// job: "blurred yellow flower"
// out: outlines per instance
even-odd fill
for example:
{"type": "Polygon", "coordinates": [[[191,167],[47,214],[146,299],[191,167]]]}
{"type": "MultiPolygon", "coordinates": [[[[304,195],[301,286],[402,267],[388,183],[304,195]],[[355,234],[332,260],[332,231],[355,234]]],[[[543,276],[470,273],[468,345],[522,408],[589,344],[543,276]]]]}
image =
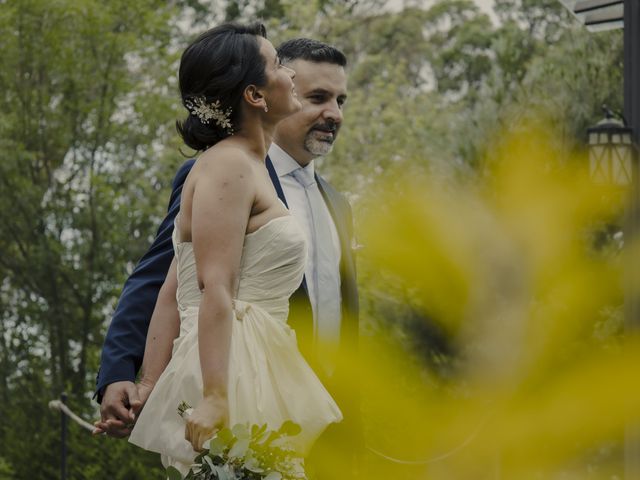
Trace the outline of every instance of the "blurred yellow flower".
{"type": "Polygon", "coordinates": [[[481,181],[442,185],[425,176],[391,174],[389,182],[374,186],[376,208],[363,221],[361,266],[368,296],[395,297],[399,317],[403,308],[443,332],[453,347],[446,379],[391,340],[396,319],[373,308],[364,311],[363,324],[378,324],[378,335],[364,333],[360,360],[367,444],[370,450],[366,478],[427,478],[432,479],[609,478],[622,471],[622,440],[626,425],[640,421],[639,339],[619,335],[622,300],[621,261],[615,246],[608,250],[592,242],[597,230],[622,218],[622,194],[592,185],[584,168],[585,158],[561,154],[548,133],[530,126],[504,138],[481,181]],[[381,454],[401,461],[385,460],[381,454]]]}

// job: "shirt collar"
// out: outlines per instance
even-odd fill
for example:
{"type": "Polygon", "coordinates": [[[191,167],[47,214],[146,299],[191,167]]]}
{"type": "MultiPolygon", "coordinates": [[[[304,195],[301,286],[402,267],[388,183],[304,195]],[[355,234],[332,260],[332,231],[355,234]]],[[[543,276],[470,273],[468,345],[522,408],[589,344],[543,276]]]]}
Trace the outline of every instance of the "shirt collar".
{"type": "Polygon", "coordinates": [[[283,177],[288,175],[295,170],[299,168],[304,168],[314,179],[315,171],[314,162],[312,159],[306,167],[302,167],[286,152],[282,148],[276,144],[272,143],[267,154],[271,160],[278,177],[283,177]]]}

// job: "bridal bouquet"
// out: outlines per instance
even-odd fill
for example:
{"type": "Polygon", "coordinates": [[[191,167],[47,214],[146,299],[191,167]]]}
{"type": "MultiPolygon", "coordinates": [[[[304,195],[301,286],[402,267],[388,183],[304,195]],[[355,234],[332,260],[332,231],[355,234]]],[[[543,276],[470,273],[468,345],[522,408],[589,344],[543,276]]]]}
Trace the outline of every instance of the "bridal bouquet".
{"type": "MultiPolygon", "coordinates": [[[[299,426],[292,422],[285,422],[277,431],[269,430],[266,426],[237,424],[230,428],[221,429],[208,443],[208,448],[197,456],[184,480],[307,480],[302,457],[297,454],[291,443],[291,438],[299,434],[301,430],[299,426]]],[[[169,480],[183,480],[181,473],[173,467],[168,467],[167,472],[169,480]]],[[[190,407],[183,403],[178,409],[183,416],[190,407]]]]}

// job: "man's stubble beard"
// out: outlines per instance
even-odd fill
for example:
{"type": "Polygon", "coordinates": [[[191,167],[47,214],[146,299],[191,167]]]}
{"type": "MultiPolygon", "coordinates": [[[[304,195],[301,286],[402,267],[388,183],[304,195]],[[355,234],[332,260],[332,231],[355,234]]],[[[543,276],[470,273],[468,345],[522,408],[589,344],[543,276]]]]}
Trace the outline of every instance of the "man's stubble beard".
{"type": "Polygon", "coordinates": [[[313,137],[313,130],[306,135],[304,142],[304,147],[307,152],[311,153],[315,157],[328,155],[332,151],[334,143],[335,143],[336,133],[334,133],[334,142],[328,142],[319,140],[313,137]]]}

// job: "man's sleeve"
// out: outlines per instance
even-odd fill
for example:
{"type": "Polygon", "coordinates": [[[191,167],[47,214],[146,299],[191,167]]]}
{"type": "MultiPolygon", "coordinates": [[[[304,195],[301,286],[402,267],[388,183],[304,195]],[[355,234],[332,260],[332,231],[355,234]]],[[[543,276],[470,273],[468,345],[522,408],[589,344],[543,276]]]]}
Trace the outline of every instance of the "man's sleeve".
{"type": "Polygon", "coordinates": [[[104,389],[107,385],[119,381],[134,381],[143,359],[147,333],[150,321],[160,289],[164,281],[174,255],[172,240],[175,218],[179,210],[182,189],[185,179],[195,160],[189,160],[180,167],[173,181],[168,211],[158,230],[152,245],[139,262],[125,283],[105,339],[102,351],[100,367],[97,377],[95,397],[101,402],[104,389]]]}

